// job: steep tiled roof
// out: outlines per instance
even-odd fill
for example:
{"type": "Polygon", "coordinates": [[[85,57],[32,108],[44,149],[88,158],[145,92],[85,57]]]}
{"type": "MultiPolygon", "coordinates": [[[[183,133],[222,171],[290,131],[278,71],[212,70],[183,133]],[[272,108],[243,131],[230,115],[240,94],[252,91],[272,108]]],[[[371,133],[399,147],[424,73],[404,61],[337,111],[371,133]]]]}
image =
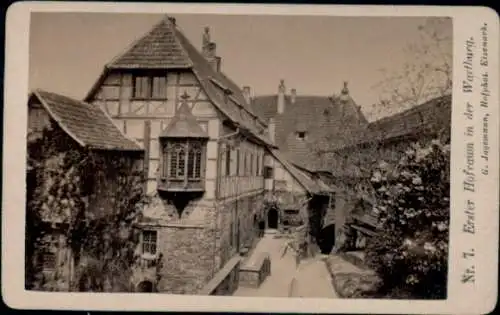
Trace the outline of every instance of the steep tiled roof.
{"type": "Polygon", "coordinates": [[[165,136],[171,138],[179,137],[180,138],[208,138],[207,133],[198,125],[196,118],[192,114],[187,103],[183,103],[179,108],[176,113],[172,120],[162,133],[160,136],[161,137],[165,136]]]}
{"type": "MultiPolygon", "coordinates": [[[[394,141],[410,141],[424,135],[428,135],[437,136],[442,130],[449,135],[451,128],[451,96],[444,96],[436,98],[397,114],[386,117],[370,123],[367,127],[365,132],[357,136],[353,141],[338,149],[333,155],[342,156],[354,154],[357,152],[363,152],[363,145],[375,143],[380,144],[388,143],[394,141]]],[[[368,176],[367,169],[362,170],[360,165],[349,164],[343,163],[341,158],[330,165],[330,169],[336,176],[345,178],[349,177],[354,178],[359,178],[364,176],[368,176]]]]}
{"type": "Polygon", "coordinates": [[[397,114],[386,117],[373,122],[368,125],[368,132],[366,136],[358,140],[360,143],[369,141],[389,139],[412,134],[428,131],[435,132],[441,128],[449,128],[451,125],[451,96],[445,96],[436,98],[397,114]]]}
{"type": "Polygon", "coordinates": [[[73,99],[68,97],[38,89],[32,93],[39,101],[54,121],[70,136],[81,145],[93,149],[133,151],[139,151],[143,149],[135,142],[127,138],[113,123],[110,117],[108,116],[97,106],[73,99]]]}
{"type": "Polygon", "coordinates": [[[100,78],[95,84],[84,100],[90,101],[110,69],[187,69],[192,69],[209,98],[220,111],[233,123],[253,138],[270,145],[269,140],[265,138],[263,131],[265,123],[252,111],[251,105],[247,103],[240,88],[227,76],[223,73],[214,69],[205,58],[184,35],[169,17],[165,17],[162,21],[155,25],[152,30],[136,41],[123,53],[106,65],[100,78]]]}
{"type": "Polygon", "coordinates": [[[289,96],[285,96],[285,108],[283,113],[277,114],[277,95],[255,97],[252,106],[262,117],[268,120],[274,117],[275,125],[275,142],[279,149],[286,153],[287,158],[297,165],[305,169],[313,171],[327,169],[330,163],[327,157],[318,154],[319,149],[332,149],[343,146],[351,141],[355,135],[366,127],[367,121],[351,97],[346,98],[322,96],[303,96],[297,95],[293,104],[289,96]],[[298,137],[298,131],[305,131],[305,136],[304,140],[298,137]]]}
{"type": "Polygon", "coordinates": [[[186,55],[183,48],[179,43],[168,19],[164,19],[154,27],[146,34],[133,43],[126,51],[113,59],[108,65],[109,68],[128,68],[143,69],[160,68],[164,69],[169,68],[188,68],[192,66],[192,62],[186,55]]]}

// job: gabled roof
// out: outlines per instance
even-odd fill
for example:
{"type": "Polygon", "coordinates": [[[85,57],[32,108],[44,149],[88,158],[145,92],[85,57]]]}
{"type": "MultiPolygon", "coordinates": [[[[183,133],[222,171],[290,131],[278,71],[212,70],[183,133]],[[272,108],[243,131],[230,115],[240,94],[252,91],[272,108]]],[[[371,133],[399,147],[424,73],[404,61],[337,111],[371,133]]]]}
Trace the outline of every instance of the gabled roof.
{"type": "Polygon", "coordinates": [[[160,137],[179,138],[208,138],[208,134],[198,125],[196,118],[192,114],[188,104],[184,101],[180,106],[175,115],[169,124],[165,129],[160,135],[160,137]]]}
{"type": "Polygon", "coordinates": [[[331,150],[343,146],[351,141],[360,130],[364,130],[368,124],[366,119],[351,97],[345,98],[338,96],[309,96],[297,95],[293,104],[289,95],[285,96],[285,102],[284,113],[277,114],[277,95],[267,95],[254,98],[252,106],[266,120],[273,118],[275,123],[275,143],[281,151],[285,152],[288,159],[298,166],[311,171],[317,171],[327,169],[330,163],[328,158],[319,154],[318,149],[327,147],[331,150]],[[298,131],[306,132],[304,140],[298,137],[298,131]]]}
{"type": "Polygon", "coordinates": [[[54,121],[72,138],[83,147],[93,149],[127,151],[142,151],[140,145],[125,136],[113,123],[111,119],[102,109],[97,106],[80,101],[58,94],[37,89],[32,93],[32,97],[36,97],[39,102],[54,121]]]}
{"type": "Polygon", "coordinates": [[[179,29],[170,17],[165,17],[146,34],[131,45],[125,52],[113,59],[110,63],[106,65],[99,79],[94,85],[84,100],[90,101],[109,72],[118,69],[191,69],[199,81],[206,94],[219,111],[234,125],[238,127],[255,139],[268,145],[273,145],[264,135],[265,122],[251,110],[251,105],[247,103],[240,88],[227,76],[223,73],[214,69],[207,60],[192,44],[179,29]]]}
{"type": "Polygon", "coordinates": [[[270,152],[299,183],[303,186],[305,190],[312,194],[327,194],[333,191],[319,179],[313,179],[304,172],[290,163],[284,155],[280,151],[275,149],[271,149],[270,152]]]}

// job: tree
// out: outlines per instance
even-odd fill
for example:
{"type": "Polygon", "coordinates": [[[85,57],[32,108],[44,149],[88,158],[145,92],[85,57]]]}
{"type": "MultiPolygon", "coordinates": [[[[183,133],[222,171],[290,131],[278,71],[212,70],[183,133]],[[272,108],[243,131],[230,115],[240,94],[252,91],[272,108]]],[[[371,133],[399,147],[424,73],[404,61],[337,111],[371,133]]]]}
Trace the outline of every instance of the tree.
{"type": "Polygon", "coordinates": [[[386,115],[401,111],[421,104],[431,99],[451,94],[453,74],[452,70],[453,66],[452,51],[453,47],[452,38],[452,22],[450,18],[430,17],[418,28],[420,40],[405,47],[406,60],[400,71],[390,71],[382,68],[384,78],[373,87],[380,92],[380,100],[372,106],[373,114],[378,116],[381,114],[386,115]]]}
{"type": "Polygon", "coordinates": [[[430,145],[423,147],[417,144],[413,145],[395,165],[383,162],[374,170],[371,180],[377,195],[375,209],[381,224],[380,234],[368,243],[366,253],[367,264],[377,272],[383,282],[379,292],[386,297],[401,298],[446,299],[446,290],[450,207],[449,200],[449,178],[450,146],[435,139],[430,145]]]}

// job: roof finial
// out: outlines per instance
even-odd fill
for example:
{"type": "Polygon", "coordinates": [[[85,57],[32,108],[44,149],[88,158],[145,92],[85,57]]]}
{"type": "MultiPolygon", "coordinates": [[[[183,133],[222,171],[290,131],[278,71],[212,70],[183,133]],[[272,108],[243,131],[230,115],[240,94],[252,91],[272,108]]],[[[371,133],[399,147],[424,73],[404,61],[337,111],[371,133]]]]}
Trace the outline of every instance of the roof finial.
{"type": "Polygon", "coordinates": [[[186,89],[183,94],[182,93],[181,97],[184,102],[188,100],[190,97],[187,93],[186,89]]]}

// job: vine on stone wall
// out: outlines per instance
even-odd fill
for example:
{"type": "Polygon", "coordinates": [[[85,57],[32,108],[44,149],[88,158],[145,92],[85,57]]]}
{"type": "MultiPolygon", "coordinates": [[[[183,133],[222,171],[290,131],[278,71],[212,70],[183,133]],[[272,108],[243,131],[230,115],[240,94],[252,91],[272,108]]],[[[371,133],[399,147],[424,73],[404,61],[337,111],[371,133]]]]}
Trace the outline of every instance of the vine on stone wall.
{"type": "Polygon", "coordinates": [[[64,235],[66,245],[71,251],[74,268],[69,289],[77,291],[127,291],[129,287],[128,279],[134,259],[134,251],[138,242],[138,233],[132,228],[145,200],[143,188],[144,178],[142,169],[139,165],[141,156],[132,156],[128,153],[116,151],[103,151],[91,150],[81,147],[59,128],[49,128],[44,131],[41,137],[28,143],[26,254],[27,288],[33,288],[40,279],[36,251],[45,246],[42,236],[53,234],[56,230],[64,235]]]}

